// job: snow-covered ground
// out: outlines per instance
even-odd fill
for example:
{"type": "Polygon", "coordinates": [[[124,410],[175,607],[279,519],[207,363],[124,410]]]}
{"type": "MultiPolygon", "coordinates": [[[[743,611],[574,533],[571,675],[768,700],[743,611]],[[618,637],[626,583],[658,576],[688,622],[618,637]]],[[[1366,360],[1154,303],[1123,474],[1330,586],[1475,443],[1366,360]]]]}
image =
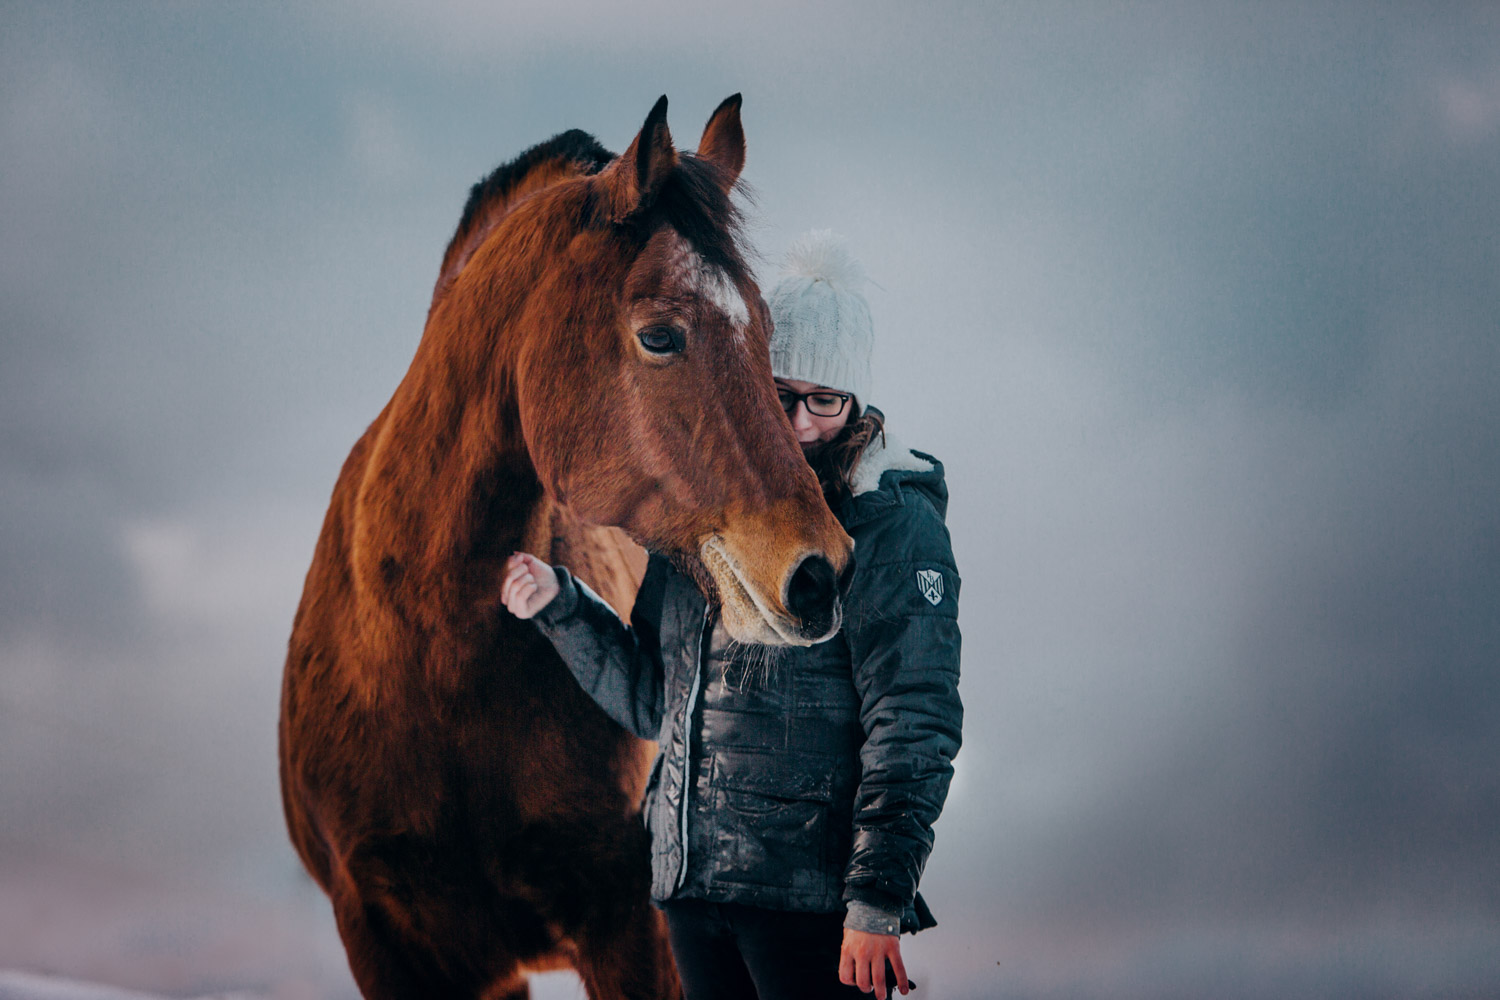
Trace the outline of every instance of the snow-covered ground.
{"type": "MultiPolygon", "coordinates": [[[[0,1000],[167,1000],[164,996],[62,978],[8,970],[0,970],[0,1000]]],[[[554,1000],[585,996],[575,976],[564,974],[550,973],[533,978],[532,997],[536,1000],[547,998],[554,1000]]],[[[202,996],[194,1000],[260,1000],[260,995],[244,993],[216,993],[202,996]]]]}
{"type": "MultiPolygon", "coordinates": [[[[59,978],[12,971],[0,971],[0,1000],[159,1000],[155,995],[59,978]]],[[[213,1000],[249,1000],[249,994],[213,994],[213,1000]]]]}
{"type": "MultiPolygon", "coordinates": [[[[143,1000],[154,997],[204,997],[267,1000],[359,1000],[325,898],[311,882],[295,872],[251,886],[105,862],[77,855],[32,850],[23,854],[0,852],[0,1000],[143,1000]]],[[[583,1000],[582,986],[572,972],[533,976],[533,1000],[583,1000]]]]}
{"type": "MultiPolygon", "coordinates": [[[[328,911],[314,886],[287,880],[287,884],[246,887],[203,877],[108,863],[92,858],[32,851],[22,858],[7,854],[0,870],[0,969],[13,969],[0,984],[0,997],[95,997],[46,980],[27,978],[20,973],[107,984],[115,989],[181,997],[251,995],[287,1000],[352,1000],[357,997],[328,911]]],[[[105,990],[99,1000],[116,995],[105,990]]]]}

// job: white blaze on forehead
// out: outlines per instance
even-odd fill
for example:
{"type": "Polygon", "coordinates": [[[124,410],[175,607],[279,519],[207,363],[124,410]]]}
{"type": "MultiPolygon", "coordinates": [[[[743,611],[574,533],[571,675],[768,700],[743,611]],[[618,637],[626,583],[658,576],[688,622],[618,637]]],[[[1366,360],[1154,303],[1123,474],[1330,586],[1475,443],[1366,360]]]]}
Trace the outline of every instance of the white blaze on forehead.
{"type": "Polygon", "coordinates": [[[700,266],[697,272],[698,281],[696,290],[716,306],[735,326],[737,330],[749,325],[750,315],[748,305],[736,285],[722,269],[711,265],[700,259],[700,266]]]}
{"type": "Polygon", "coordinates": [[[676,249],[676,262],[682,281],[692,291],[710,302],[722,312],[739,333],[750,323],[750,309],[737,285],[723,269],[709,263],[691,247],[683,237],[677,235],[675,239],[676,249]]]}

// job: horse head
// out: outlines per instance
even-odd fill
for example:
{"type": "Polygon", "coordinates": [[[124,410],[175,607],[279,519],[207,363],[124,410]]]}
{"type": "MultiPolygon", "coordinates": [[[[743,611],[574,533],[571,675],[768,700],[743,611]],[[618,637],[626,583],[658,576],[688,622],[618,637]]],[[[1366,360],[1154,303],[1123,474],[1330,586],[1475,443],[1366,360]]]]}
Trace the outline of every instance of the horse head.
{"type": "Polygon", "coordinates": [[[709,119],[695,154],[675,151],[666,121],[666,98],[659,100],[625,153],[597,172],[547,189],[517,208],[506,223],[523,243],[550,244],[550,264],[537,270],[524,302],[517,307],[514,397],[526,449],[545,493],[588,523],[620,527],[647,548],[668,553],[720,601],[725,628],[738,641],[805,645],[831,636],[840,625],[840,591],[853,571],[852,543],[829,511],[776,398],[768,354],[769,314],[738,246],[738,215],[730,197],[746,158],[737,94],[723,102],[709,119]],[[559,237],[558,218],[574,221],[559,237]]]}

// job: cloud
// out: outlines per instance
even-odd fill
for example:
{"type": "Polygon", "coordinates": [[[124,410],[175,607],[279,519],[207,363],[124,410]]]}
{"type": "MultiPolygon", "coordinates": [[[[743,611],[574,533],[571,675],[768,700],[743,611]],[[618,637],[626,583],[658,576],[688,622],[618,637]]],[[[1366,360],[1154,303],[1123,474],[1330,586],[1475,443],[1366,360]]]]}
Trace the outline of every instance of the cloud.
{"type": "Polygon", "coordinates": [[[1450,139],[1461,146],[1472,146],[1492,140],[1500,130],[1500,75],[1487,79],[1474,77],[1466,78],[1448,78],[1439,82],[1436,89],[1436,102],[1441,121],[1450,139]]]}
{"type": "Polygon", "coordinates": [[[422,159],[409,132],[398,111],[376,97],[363,95],[349,99],[348,105],[349,151],[355,173],[374,187],[389,186],[412,177],[422,167],[422,159]]]}
{"type": "Polygon", "coordinates": [[[762,250],[818,224],[846,232],[876,278],[877,388],[897,434],[945,460],[963,592],[969,737],[925,886],[943,927],[911,944],[932,956],[931,995],[1207,995],[1302,994],[1489,988],[1498,975],[1475,943],[1493,928],[1496,736],[1500,388],[1495,281],[1497,89],[1487,62],[1494,28],[1466,14],[1263,15],[1181,5],[1111,13],[1094,8],[695,7],[421,8],[382,2],[262,16],[249,9],[194,8],[187,17],[99,7],[6,8],[0,55],[0,765],[5,867],[32,846],[63,841],[91,857],[169,858],[197,878],[277,882],[295,869],[277,815],[273,737],[279,669],[300,584],[339,463],[410,362],[441,251],[473,179],[530,143],[577,124],[619,149],[658,92],[670,92],[679,144],[725,93],[744,90],[762,250]]]}
{"type": "Polygon", "coordinates": [[[667,0],[645,0],[628,8],[599,0],[568,0],[560,5],[536,0],[512,3],[500,9],[479,0],[455,0],[418,10],[391,0],[307,15],[326,29],[336,26],[376,35],[404,50],[430,49],[451,57],[516,60],[560,49],[577,51],[599,49],[613,53],[646,52],[663,49],[690,53],[700,46],[704,54],[733,57],[736,44],[778,38],[796,44],[798,36],[826,34],[839,25],[857,25],[860,13],[869,18],[868,8],[842,3],[809,8],[781,0],[773,0],[753,11],[738,5],[707,3],[686,5],[667,0]]]}
{"type": "Polygon", "coordinates": [[[146,610],[163,622],[209,624],[228,631],[252,621],[259,623],[267,608],[266,624],[288,622],[293,588],[300,578],[310,554],[305,548],[306,538],[288,529],[304,512],[277,508],[275,504],[258,509],[234,508],[219,513],[209,524],[177,520],[139,521],[124,524],[120,544],[137,578],[146,610]]]}

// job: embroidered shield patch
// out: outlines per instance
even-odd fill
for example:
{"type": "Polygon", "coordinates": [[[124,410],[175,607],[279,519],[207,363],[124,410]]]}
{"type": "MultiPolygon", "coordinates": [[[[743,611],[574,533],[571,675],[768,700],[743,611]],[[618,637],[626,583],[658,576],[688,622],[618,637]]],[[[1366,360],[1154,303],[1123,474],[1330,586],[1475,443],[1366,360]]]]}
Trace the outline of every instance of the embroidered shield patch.
{"type": "Polygon", "coordinates": [[[935,606],[942,601],[944,590],[944,582],[942,574],[938,571],[932,570],[916,570],[916,577],[918,586],[924,598],[931,604],[935,606]]]}

